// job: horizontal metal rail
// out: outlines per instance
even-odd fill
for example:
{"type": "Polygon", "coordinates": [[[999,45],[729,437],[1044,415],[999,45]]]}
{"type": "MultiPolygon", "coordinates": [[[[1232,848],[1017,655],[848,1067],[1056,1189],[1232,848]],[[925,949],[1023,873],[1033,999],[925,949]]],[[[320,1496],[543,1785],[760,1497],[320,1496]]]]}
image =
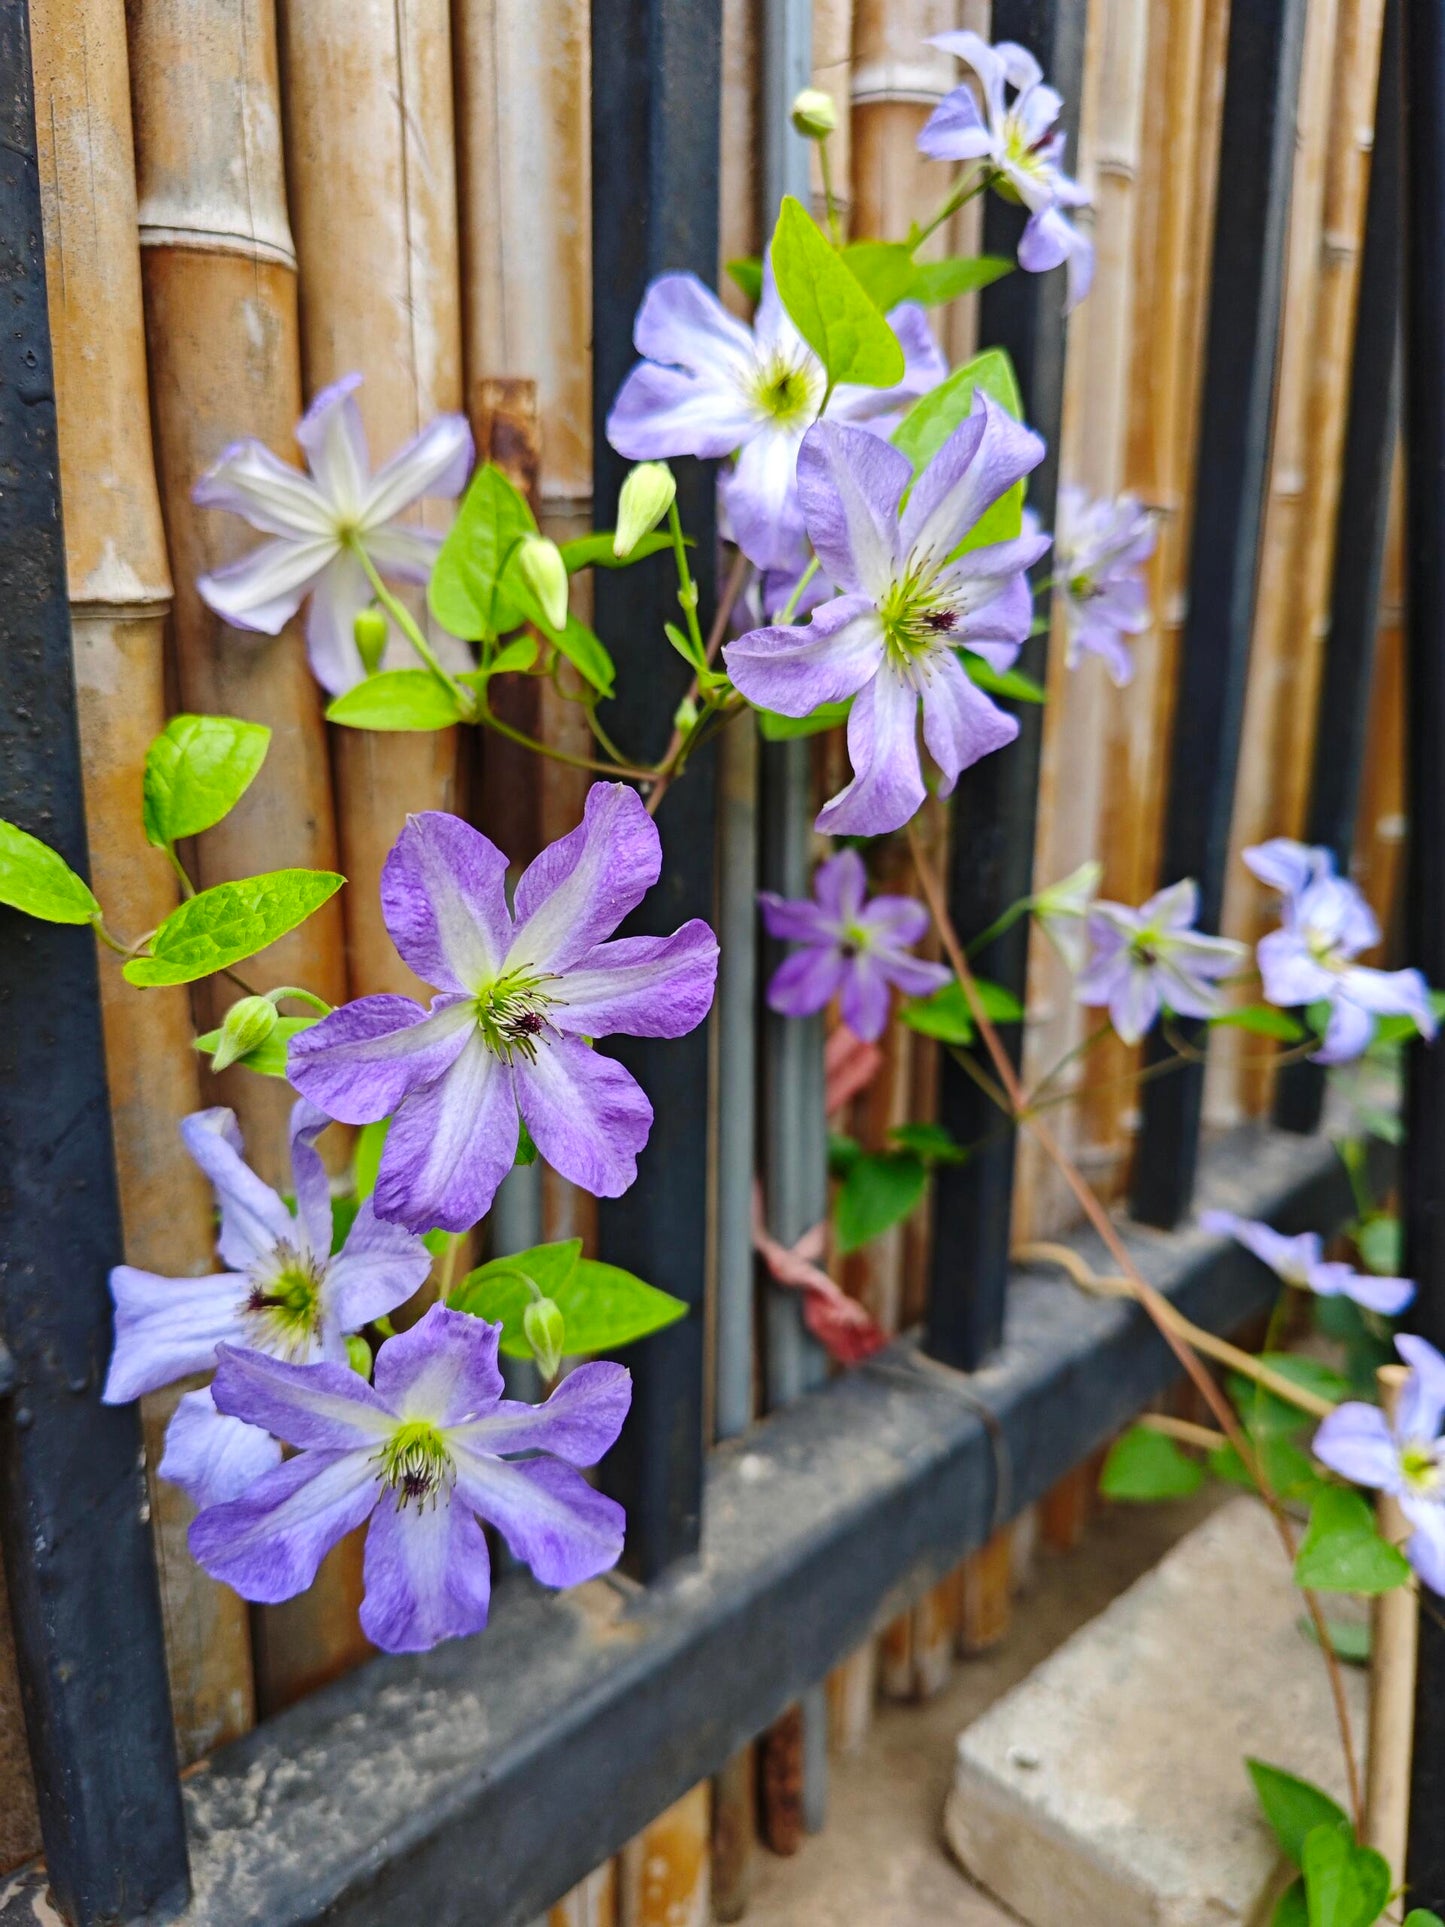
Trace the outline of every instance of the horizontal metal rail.
{"type": "MultiPolygon", "coordinates": [[[[501,1583],[487,1635],[408,1659],[380,1659],[291,1708],[230,1747],[184,1783],[195,1899],[183,1919],[196,1927],[397,1927],[521,1927],[768,1723],[868,1634],[1121,1426],[1175,1377],[1178,1368],[1139,1310],[1037,1273],[1011,1280],[1004,1346],[984,1371],[959,1375],[902,1344],[790,1405],[708,1458],[701,1552],[646,1590],[619,1579],[549,1596],[518,1575],[501,1583]]],[[[1204,1200],[1293,1229],[1341,1222],[1350,1206],[1337,1158],[1324,1142],[1248,1126],[1225,1135],[1207,1151],[1200,1177],[1204,1200]]],[[[1195,1321],[1225,1331],[1265,1306],[1277,1286],[1237,1245],[1192,1229],[1171,1235],[1130,1226],[1127,1240],[1145,1275],[1195,1321]]],[[[0,1888],[0,1927],[34,1927],[29,1896],[0,1888]]],[[[1099,1272],[1110,1268],[1097,1242],[1082,1233],[1071,1241],[1099,1272]]]]}

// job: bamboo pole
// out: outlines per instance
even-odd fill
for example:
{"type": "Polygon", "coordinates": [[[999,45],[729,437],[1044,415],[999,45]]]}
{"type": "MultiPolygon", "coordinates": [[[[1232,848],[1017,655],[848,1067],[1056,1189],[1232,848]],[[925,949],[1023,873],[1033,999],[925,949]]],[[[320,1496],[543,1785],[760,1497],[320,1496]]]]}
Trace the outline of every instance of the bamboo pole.
{"type": "MultiPolygon", "coordinates": [[[[146,850],[140,829],[144,753],[166,720],[163,643],[170,584],[151,448],[124,12],[120,0],[34,0],[31,24],[67,556],[93,882],[115,927],[136,934],[155,927],[178,903],[176,880],[159,853],[146,850]]],[[[213,1269],[211,1197],[179,1138],[179,1119],[202,1103],[188,997],[180,989],[137,994],[112,967],[101,969],[102,1011],[126,1254],[137,1265],[183,1276],[213,1269]]],[[[165,1426],[183,1387],[144,1400],[143,1409],[173,1705],[180,1753],[187,1762],[253,1723],[254,1701],[244,1605],[195,1566],[184,1543],[192,1509],[182,1493],[155,1480],[165,1426]]]]}
{"type": "MultiPolygon", "coordinates": [[[[957,61],[926,44],[928,37],[955,27],[955,0],[855,0],[853,31],[852,114],[852,227],[858,237],[902,239],[914,218],[925,219],[942,192],[947,174],[917,151],[917,136],[936,104],[963,77],[957,61]]],[[[931,243],[925,253],[942,252],[946,241],[931,243]]]]}
{"type": "Polygon", "coordinates": [[[1403,652],[1404,568],[1403,465],[1398,451],[1393,476],[1371,706],[1353,870],[1378,915],[1388,943],[1398,922],[1406,825],[1404,789],[1404,671],[1403,652]]]}
{"type": "MultiPolygon", "coordinates": [[[[1369,1716],[1363,1842],[1386,1858],[1394,1886],[1404,1881],[1408,1838],[1419,1613],[1419,1601],[1412,1585],[1377,1594],[1372,1601],[1369,1716]]],[[[1381,1537],[1398,1546],[1412,1530],[1395,1497],[1382,1492],[1377,1499],[1377,1525],[1381,1537]]],[[[1394,1421],[1408,1372],[1399,1364],[1380,1366],[1376,1375],[1381,1404],[1387,1418],[1394,1421]]]]}
{"type": "Polygon", "coordinates": [[[713,1917],[719,1922],[734,1922],[744,1917],[750,1900],[757,1831],[758,1794],[756,1750],[750,1745],[738,1750],[714,1778],[712,1786],[711,1843],[711,1876],[713,1917]]]}
{"type": "Polygon", "coordinates": [[[706,1927],[710,1917],[710,1783],[703,1781],[693,1788],[626,1846],[619,1858],[618,1927],[706,1927]]]}
{"type": "Polygon", "coordinates": [[[0,1561],[0,1876],[38,1854],[42,1847],[10,1620],[4,1567],[0,1561]]]}
{"type": "Polygon", "coordinates": [[[570,1893],[550,1909],[546,1918],[546,1927],[618,1927],[616,1862],[608,1861],[589,1875],[570,1893]]]}
{"type": "MultiPolygon", "coordinates": [[[[463,406],[460,295],[449,16],[445,0],[284,0],[278,13],[286,79],[283,102],[290,200],[301,280],[302,360],[308,394],[354,370],[366,377],[357,399],[376,459],[386,457],[437,415],[463,406]]],[[[455,731],[399,735],[336,729],[332,742],[342,860],[351,989],[361,993],[418,988],[398,958],[381,920],[378,887],[381,865],[410,811],[456,808],[458,745],[455,731]]],[[[431,529],[449,525],[451,506],[433,501],[420,505],[418,520],[431,529]]],[[[454,663],[464,663],[466,652],[433,629],[432,642],[454,663]]],[[[421,615],[425,598],[412,591],[412,607],[421,615]]]]}
{"type": "MultiPolygon", "coordinates": [[[[836,216],[845,238],[850,230],[852,211],[852,136],[850,102],[855,0],[813,0],[812,57],[812,87],[830,96],[838,110],[837,127],[829,139],[827,150],[836,216]]],[[[815,216],[821,223],[826,220],[827,200],[823,186],[821,154],[815,143],[810,159],[811,197],[815,216]]]]}
{"type": "Polygon", "coordinates": [[[760,0],[722,0],[721,113],[719,204],[719,292],[725,304],[737,315],[748,318],[752,304],[725,271],[727,261],[761,254],[765,238],[762,232],[760,61],[760,0]]]}
{"type": "MultiPolygon", "coordinates": [[[[294,460],[293,427],[302,410],[297,295],[282,163],[276,33],[272,0],[131,0],[129,15],[146,319],[164,512],[176,580],[175,673],[183,704],[196,711],[233,714],[266,723],[273,733],[266,769],[236,811],[199,841],[199,877],[204,883],[284,865],[336,867],[336,841],[320,694],[307,667],[299,623],[274,639],[239,635],[207,610],[194,589],[197,576],[244,553],[258,538],[235,518],[193,508],[190,487],[229,443],[247,433],[294,460]]],[[[368,1649],[355,1623],[361,1588],[359,1540],[333,1552],[308,1595],[253,1615],[258,1698],[264,1711],[285,1703],[364,1656],[368,1649]]],[[[254,982],[300,982],[335,1003],[346,995],[340,909],[330,906],[248,968],[254,982]]],[[[287,1184],[283,1135],[292,1095],[284,1085],[237,1069],[218,1086],[241,1116],[249,1153],[268,1177],[287,1184]]]]}

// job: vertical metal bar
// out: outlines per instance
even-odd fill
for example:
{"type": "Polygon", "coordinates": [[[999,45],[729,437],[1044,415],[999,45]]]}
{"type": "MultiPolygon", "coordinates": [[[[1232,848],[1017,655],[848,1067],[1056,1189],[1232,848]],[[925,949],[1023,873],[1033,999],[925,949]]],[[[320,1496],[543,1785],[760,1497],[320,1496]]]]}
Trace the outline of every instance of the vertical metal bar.
{"type": "MultiPolygon", "coordinates": [[[[106,1271],[122,1250],[103,1055],[94,937],[88,928],[37,923],[6,910],[0,915],[0,1140],[6,1146],[0,1205],[0,1346],[11,1358],[7,1395],[0,1398],[0,1533],[49,1881],[63,1915],[81,1927],[183,1902],[189,1882],[137,1407],[106,1408],[98,1399],[113,1332],[106,1271]]],[[[0,0],[0,506],[0,814],[46,840],[83,873],[87,857],[61,518],[27,11],[24,0],[0,0]]]]}
{"type": "MultiPolygon", "coordinates": [[[[1260,533],[1268,478],[1306,0],[1254,0],[1231,11],[1185,627],[1180,659],[1160,883],[1193,876],[1200,888],[1199,927],[1216,930],[1220,916],[1255,604],[1260,533]]],[[[1187,1211],[1194,1186],[1204,1085],[1202,1060],[1145,1084],[1131,1209],[1142,1222],[1170,1227],[1187,1211]]],[[[1146,1063],[1162,1063],[1172,1050],[1156,1028],[1146,1048],[1146,1063]]],[[[1203,1050],[1207,1029],[1185,1023],[1181,1027],[1203,1050]]]]}
{"type": "MultiPolygon", "coordinates": [[[[1405,922],[1408,956],[1432,984],[1445,983],[1445,13],[1435,0],[1403,0],[1404,238],[1403,416],[1406,454],[1406,708],[1409,831],[1405,922]]],[[[1408,1055],[1403,1191],[1407,1267],[1419,1286],[1411,1322],[1438,1347],[1445,1348],[1445,1050],[1414,1044],[1408,1055]]],[[[1445,1831],[1439,1823],[1445,1792],[1445,1603],[1422,1589],[1407,1881],[1411,1906],[1445,1909],[1445,1831]]]]}
{"type": "MultiPolygon", "coordinates": [[[[1400,0],[1387,0],[1383,23],[1374,138],[1350,378],[1349,409],[1337,512],[1329,626],[1318,699],[1306,840],[1331,848],[1339,871],[1349,871],[1369,718],[1394,453],[1399,429],[1399,345],[1401,234],[1400,0]]],[[[1274,1119],[1282,1129],[1307,1133],[1319,1127],[1326,1078],[1321,1066],[1295,1062],[1280,1069],[1274,1119]]]]}
{"type": "MultiPolygon", "coordinates": [[[[1001,1340],[1014,1174],[1015,1139],[999,1134],[1000,1114],[956,1063],[944,1057],[940,1083],[940,1119],[962,1144],[988,1142],[965,1166],[941,1167],[935,1177],[933,1269],[927,1340],[931,1355],[961,1369],[975,1369],[1001,1340]]],[[[1018,741],[967,770],[954,793],[949,880],[950,913],[965,942],[1031,889],[1043,716],[1037,706],[1021,705],[1018,741]]],[[[1063,274],[1039,276],[1016,271],[982,293],[979,341],[1007,349],[1018,372],[1028,421],[1044,436],[1049,451],[1029,482],[1029,499],[1047,527],[1052,523],[1057,487],[1066,331],[1063,274]]],[[[1047,80],[1063,94],[1069,160],[1076,159],[1087,11],[1086,0],[995,0],[992,38],[1022,43],[1041,61],[1047,80]]],[[[1030,930],[1023,918],[978,957],[979,972],[1024,998],[1030,930]]],[[[983,245],[988,253],[1015,255],[1024,212],[991,194],[986,204],[983,245]]],[[[1043,632],[1026,643],[1019,667],[1039,681],[1046,675],[1048,636],[1043,632]]],[[[1001,1034],[1016,1064],[1023,1048],[1021,1026],[1005,1026],[1001,1034]]]]}
{"type": "MultiPolygon", "coordinates": [[[[649,280],[665,270],[693,270],[709,283],[715,279],[718,248],[717,182],[720,99],[720,0],[609,0],[592,15],[594,423],[594,497],[600,518],[611,511],[628,464],[607,445],[606,412],[633,361],[632,320],[649,280]]],[[[697,1548],[701,1496],[708,1141],[708,1036],[701,1028],[678,1041],[620,1040],[608,1048],[634,1072],[653,1103],[657,1119],[632,1190],[599,1210],[603,1254],[688,1302],[692,1315],[636,1348],[634,1405],[608,1474],[628,1510],[628,1563],[644,1579],[697,1548]]],[[[608,707],[607,727],[632,755],[662,755],[689,673],[662,640],[662,623],[677,613],[669,556],[623,571],[597,571],[597,621],[618,663],[619,698],[608,707]]],[[[665,854],[662,877],[629,930],[669,932],[688,917],[713,915],[715,756],[705,749],[669,791],[657,816],[665,854]]],[[[676,463],[680,509],[692,536],[705,624],[714,593],[714,480],[711,466],[676,463]]]]}
{"type": "Polygon", "coordinates": [[[725,732],[719,743],[718,931],[721,949],[717,996],[718,1152],[716,1228],[715,1379],[715,1434],[720,1439],[736,1436],[748,1428],[754,1416],[754,1258],[751,1235],[752,1201],[756,1156],[757,842],[758,736],[750,718],[744,716],[725,732]]]}

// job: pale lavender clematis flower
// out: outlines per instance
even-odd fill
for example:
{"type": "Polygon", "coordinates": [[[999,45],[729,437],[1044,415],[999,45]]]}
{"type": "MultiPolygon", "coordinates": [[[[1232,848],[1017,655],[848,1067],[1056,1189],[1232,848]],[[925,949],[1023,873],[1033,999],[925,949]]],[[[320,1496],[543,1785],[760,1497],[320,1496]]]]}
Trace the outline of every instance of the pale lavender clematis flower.
{"type": "Polygon", "coordinates": [[[1282,927],[1259,940],[1257,957],[1267,1001],[1288,1010],[1324,1001],[1331,1009],[1323,1043],[1314,1060],[1328,1065],[1358,1058],[1371,1043],[1378,1015],[1407,1015],[1426,1039],[1435,1037],[1437,1022],[1423,975],[1416,969],[1385,971],[1357,964],[1356,957],[1381,941],[1378,923],[1357,885],[1334,874],[1328,852],[1279,839],[1243,852],[1248,867],[1282,893],[1282,927]]]}
{"type": "Polygon", "coordinates": [[[1379,1407],[1354,1400],[1342,1404],[1321,1423],[1311,1446],[1318,1461],[1355,1483],[1393,1494],[1414,1531],[1402,1550],[1430,1590],[1445,1595],[1445,1440],[1439,1436],[1445,1409],[1445,1360],[1425,1339],[1401,1334],[1394,1343],[1411,1370],[1402,1388],[1393,1426],[1379,1407]]]}
{"type": "Polygon", "coordinates": [[[1089,859],[1067,876],[1037,892],[1029,902],[1032,913],[1058,951],[1069,970],[1076,973],[1083,967],[1088,947],[1087,919],[1095,901],[1104,866],[1097,859],[1089,859]]]}
{"type": "Polygon", "coordinates": [[[777,968],[767,989],[769,1007],[787,1016],[804,1017],[820,1012],[834,995],[839,995],[843,1020],[858,1037],[873,1043],[881,1034],[888,1020],[890,984],[908,996],[926,996],[950,981],[952,973],[944,966],[914,958],[907,949],[925,935],[929,919],[925,906],[913,898],[894,896],[868,897],[865,865],[857,851],[846,849],[816,869],[811,900],[789,900],[770,892],[759,893],[764,923],[773,937],[801,945],[777,968]]]}
{"type": "Polygon", "coordinates": [[[373,593],[356,551],[362,548],[381,575],[419,584],[428,580],[442,537],[399,518],[422,497],[454,498],[465,484],[472,463],[473,441],[464,416],[442,414],[373,474],[355,394],[362,377],[353,373],[328,387],[315,398],[295,432],[310,473],[282,462],[258,440],[233,443],[192,491],[199,506],[232,510],[272,539],[239,560],[200,577],[197,587],[205,602],[228,623],[240,628],[276,635],[310,594],[307,637],[311,669],[328,692],[339,695],[365,674],[354,636],[355,616],[372,602],[373,593]]]}
{"type": "Polygon", "coordinates": [[[1077,999],[1087,1006],[1107,1005],[1114,1029],[1127,1044],[1138,1043],[1164,1008],[1187,1017],[1207,1018],[1217,1013],[1223,1002],[1215,980],[1227,975],[1247,953],[1244,945],[1229,939],[1201,934],[1192,928],[1198,913],[1198,887],[1190,878],[1158,892],[1137,909],[1106,901],[1095,902],[1087,923],[1092,955],[1074,987],[1077,999]]]}
{"type": "Polygon", "coordinates": [[[992,184],[1007,198],[1023,203],[1030,216],[1018,246],[1018,264],[1029,272],[1044,272],[1067,261],[1070,308],[1085,297],[1093,280],[1093,244],[1075,228],[1062,209],[1090,205],[1090,196],[1062,171],[1066,137],[1058,128],[1064,102],[1056,90],[1043,83],[1042,71],[1032,54],[1014,42],[990,44],[970,30],[932,36],[931,43],[967,63],[978,77],[983,97],[982,113],[968,84],[958,87],[937,106],[918,138],[919,149],[933,159],[985,162],[992,184]]]}
{"type": "Polygon", "coordinates": [[[623,1508],[591,1487],[575,1468],[595,1464],[615,1441],[631,1401],[630,1373],[618,1364],[582,1364],[540,1406],[506,1400],[497,1360],[500,1326],[434,1305],[416,1326],[387,1340],[376,1355],[375,1384],[330,1363],[300,1367],[224,1346],[213,1391],[220,1410],[275,1435],[298,1450],[241,1497],[203,1512],[190,1527],[189,1544],[201,1567],[251,1601],[276,1604],[308,1588],[326,1551],[368,1519],[360,1625],[372,1643],[389,1652],[421,1651],[485,1627],[489,1602],[489,1558],[479,1519],[492,1524],[543,1585],[570,1587],[614,1566],[623,1546],[623,1508]]]}
{"type": "MultiPolygon", "coordinates": [[[[608,416],[607,438],[620,453],[636,461],[688,454],[711,459],[737,454],[737,463],[720,480],[720,506],[726,531],[758,569],[797,575],[807,558],[796,484],[798,450],[823,401],[828,382],[821,363],[795,327],[776,292],[770,262],[765,262],[760,300],[752,329],[732,315],[695,275],[666,274],[650,284],[635,321],[634,344],[644,359],[627,377],[608,416]]],[[[885,438],[911,402],[937,385],[949,371],[918,304],[904,303],[888,316],[905,354],[903,382],[888,390],[841,384],[829,399],[828,418],[864,424],[885,438]]]]}
{"type": "Polygon", "coordinates": [[[1055,534],[1055,578],[1065,617],[1068,668],[1075,668],[1084,652],[1102,657],[1116,686],[1125,687],[1132,679],[1135,667],[1124,637],[1141,633],[1149,621],[1148,593],[1142,570],[1156,543],[1155,518],[1128,494],[1114,500],[1094,499],[1073,485],[1060,489],[1055,534]]]}
{"type": "MultiPolygon", "coordinates": [[[[376,1218],[370,1202],[363,1203],[340,1252],[332,1256],[332,1212],[326,1171],[314,1144],[331,1120],[303,1098],[291,1111],[291,1161],[295,1211],[244,1162],[240,1135],[233,1112],[219,1107],[188,1116],[180,1128],[189,1153],[211,1183],[220,1208],[218,1251],[227,1271],[202,1278],[173,1279],[121,1264],[109,1278],[115,1305],[115,1343],[103,1396],[107,1403],[125,1403],[215,1365],[218,1342],[236,1343],[293,1361],[346,1363],[345,1335],[400,1306],[426,1281],[432,1261],[421,1239],[376,1218]]],[[[185,1394],[170,1424],[159,1472],[204,1505],[233,1497],[280,1458],[274,1438],[217,1411],[209,1389],[185,1394]]]]}
{"type": "Polygon", "coordinates": [[[1367,1309],[1392,1318],[1404,1310],[1415,1296],[1415,1283],[1408,1279],[1360,1273],[1345,1262],[1324,1260],[1322,1241],[1318,1233],[1284,1234],[1261,1222],[1244,1219],[1228,1211],[1212,1210],[1201,1213],[1200,1224],[1206,1231],[1235,1238],[1288,1284],[1324,1297],[1345,1296],[1367,1309]]]}
{"type": "Polygon", "coordinates": [[[797,480],[810,537],[825,574],[841,593],[815,611],[808,626],[765,627],[741,637],[723,651],[734,683],[750,702],[795,718],[852,696],[847,738],[854,779],[820,813],[816,825],[823,833],[874,835],[901,828],[926,797],[917,741],[920,703],[925,744],[942,775],[940,794],[950,793],[962,769],[1015,738],[1019,726],[970,680],[956,652],[961,645],[1002,671],[1011,665],[1032,624],[1032,602],[1025,571],[1048,548],[1047,536],[1026,533],[1015,540],[956,554],[986,509],[1042,460],[1044,443],[979,390],[971,411],[916,480],[903,453],[861,431],[822,421],[809,431],[799,456],[797,480]]]}
{"type": "Polygon", "coordinates": [[[677,1038],[700,1024],[711,1006],[719,950],[709,925],[693,919],[670,936],[605,940],[658,879],[662,859],[658,834],[637,793],[620,784],[596,784],[588,793],[583,824],[542,851],[516,884],[513,916],[504,890],[508,859],[489,839],[455,816],[435,811],[411,816],[382,868],[383,919],[402,959],[438,992],[428,1011],[404,996],[373,995],[344,1006],[292,1040],[287,1071],[294,1085],[335,1118],[359,1125],[394,1113],[373,1198],[379,1216],[411,1227],[464,1231],[484,1216],[516,1153],[519,1111],[541,1155],[563,1176],[597,1196],[616,1197],[632,1183],[654,1114],[644,1093],[623,1066],[589,1047],[588,1040],[613,1034],[677,1038]]]}

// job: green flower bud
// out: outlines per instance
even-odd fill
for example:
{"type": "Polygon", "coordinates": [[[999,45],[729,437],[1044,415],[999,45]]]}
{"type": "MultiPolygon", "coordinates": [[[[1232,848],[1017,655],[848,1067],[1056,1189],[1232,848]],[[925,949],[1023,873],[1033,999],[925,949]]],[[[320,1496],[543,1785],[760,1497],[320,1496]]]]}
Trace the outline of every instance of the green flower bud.
{"type": "Polygon", "coordinates": [[[565,1321],[561,1311],[553,1299],[542,1297],[528,1304],[523,1315],[523,1332],[531,1347],[542,1377],[549,1381],[556,1377],[562,1359],[565,1334],[565,1321]]]}
{"type": "Polygon", "coordinates": [[[633,468],[625,479],[620,492],[613,552],[618,559],[626,559],[644,536],[652,531],[669,511],[676,494],[675,480],[669,466],[659,462],[644,462],[633,468]]]}
{"type": "Polygon", "coordinates": [[[521,542],[517,559],[521,573],[538,600],[547,626],[555,631],[566,626],[568,611],[568,576],[564,560],[556,544],[541,535],[529,534],[521,542]]]}
{"type": "Polygon", "coordinates": [[[673,728],[685,734],[690,732],[697,724],[699,713],[696,703],[689,697],[684,697],[673,714],[673,728]]]}
{"type": "Polygon", "coordinates": [[[268,998],[260,996],[247,996],[232,1005],[225,1016],[211,1061],[211,1068],[218,1072],[243,1059],[267,1039],[277,1023],[277,1010],[268,998]]]}
{"type": "Polygon", "coordinates": [[[808,139],[822,141],[835,131],[838,123],[837,108],[831,96],[817,89],[807,88],[799,92],[792,103],[791,116],[793,126],[798,133],[808,139]]]}
{"type": "Polygon", "coordinates": [[[345,1341],[348,1363],[351,1369],[366,1379],[370,1379],[372,1367],[372,1355],[370,1347],[363,1336],[359,1333],[346,1336],[345,1341]]]}
{"type": "Polygon", "coordinates": [[[353,634],[367,676],[377,673],[388,639],[388,621],[384,612],[376,607],[368,607],[358,611],[353,620],[353,634]]]}

